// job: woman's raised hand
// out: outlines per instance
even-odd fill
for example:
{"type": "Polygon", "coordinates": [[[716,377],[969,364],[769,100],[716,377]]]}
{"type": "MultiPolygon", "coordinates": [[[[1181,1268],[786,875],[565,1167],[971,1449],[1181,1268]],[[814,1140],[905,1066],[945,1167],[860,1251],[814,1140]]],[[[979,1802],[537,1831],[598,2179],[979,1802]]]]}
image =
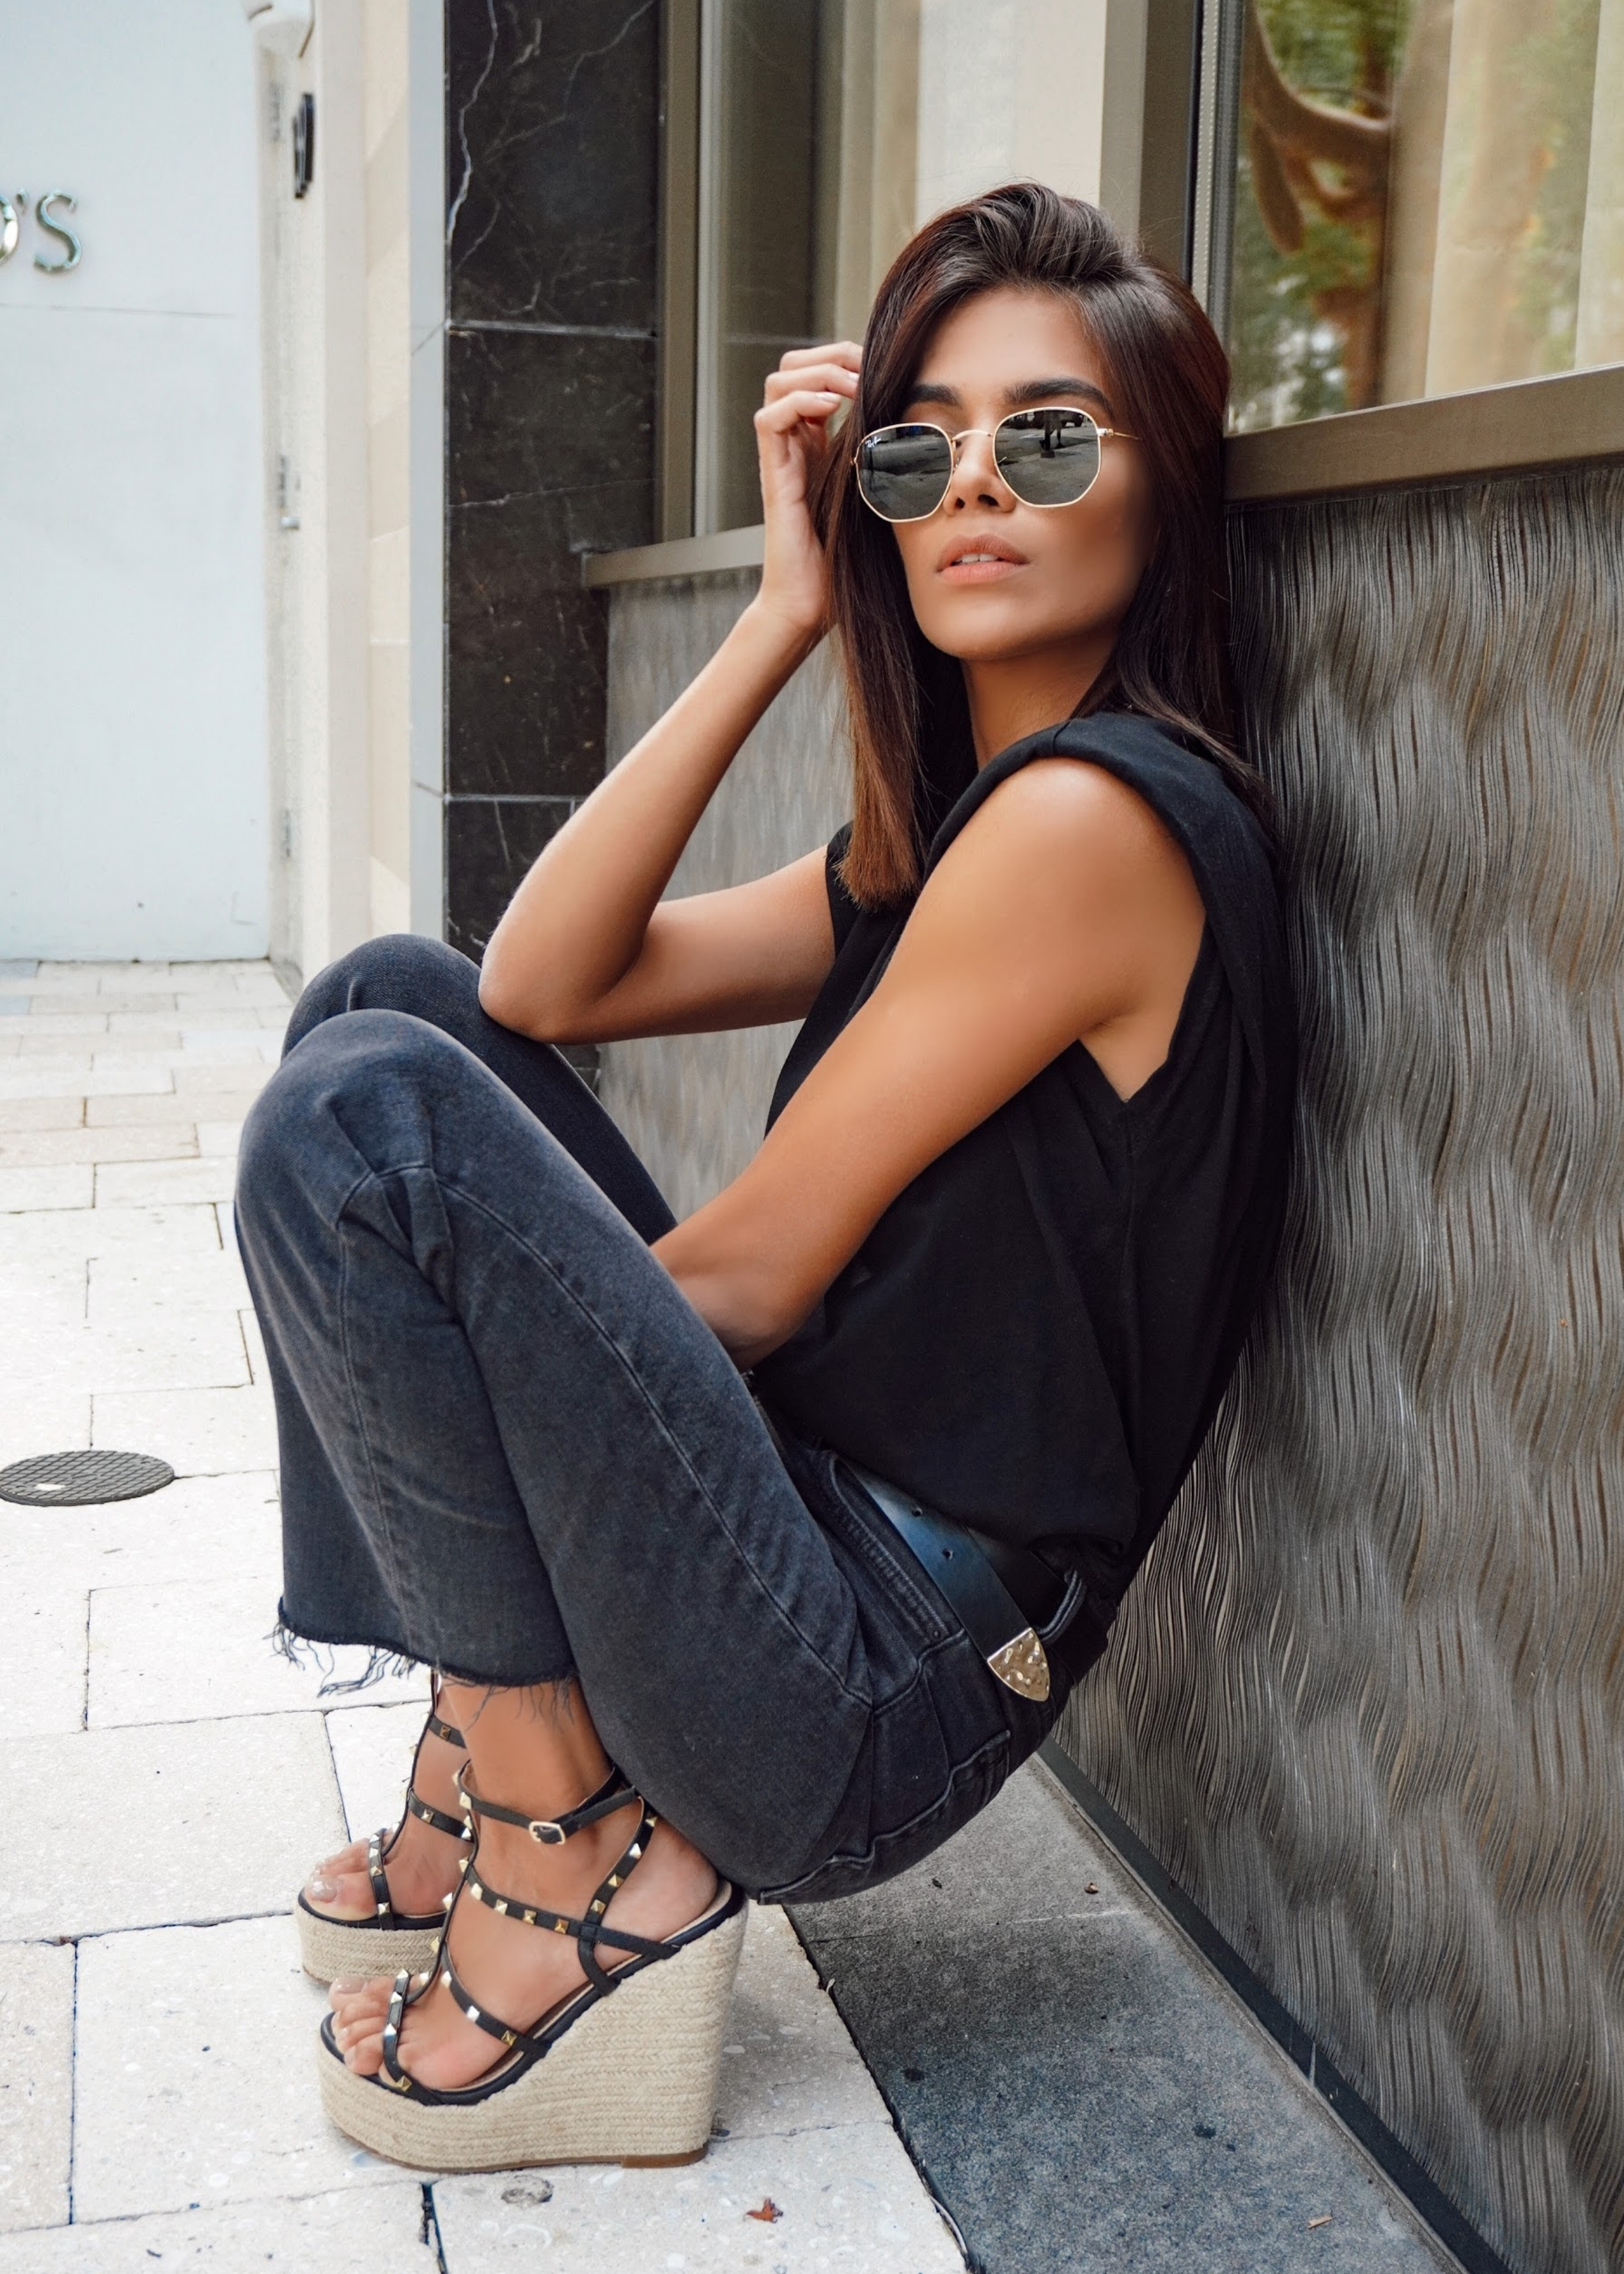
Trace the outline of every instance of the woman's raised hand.
{"type": "Polygon", "coordinates": [[[831,447],[828,424],[840,405],[855,395],[861,350],[854,343],[842,342],[788,351],[766,381],[763,406],[755,414],[766,535],[763,574],[756,605],[804,640],[821,635],[826,620],[828,573],[825,557],[814,531],[808,502],[813,481],[831,447]]]}

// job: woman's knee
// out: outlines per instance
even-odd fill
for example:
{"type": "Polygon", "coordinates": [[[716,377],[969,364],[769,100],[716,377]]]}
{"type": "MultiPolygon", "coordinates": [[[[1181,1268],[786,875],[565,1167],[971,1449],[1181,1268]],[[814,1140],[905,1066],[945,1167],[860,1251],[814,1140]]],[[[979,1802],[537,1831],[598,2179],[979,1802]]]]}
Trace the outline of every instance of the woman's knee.
{"type": "Polygon", "coordinates": [[[358,1163],[406,1123],[417,1131],[433,1096],[464,1071],[465,1056],[444,1033],[412,1015],[370,1006],[318,1025],[288,1052],[252,1105],[244,1125],[238,1155],[237,1203],[238,1211],[281,1208],[292,1190],[312,1190],[354,1175],[358,1163]]]}
{"type": "Polygon", "coordinates": [[[341,1014],[365,1009],[395,1010],[439,1024],[477,1008],[478,971],[470,960],[444,943],[410,933],[395,933],[364,942],[319,973],[304,989],[289,1019],[284,1054],[320,1025],[341,1014]]]}

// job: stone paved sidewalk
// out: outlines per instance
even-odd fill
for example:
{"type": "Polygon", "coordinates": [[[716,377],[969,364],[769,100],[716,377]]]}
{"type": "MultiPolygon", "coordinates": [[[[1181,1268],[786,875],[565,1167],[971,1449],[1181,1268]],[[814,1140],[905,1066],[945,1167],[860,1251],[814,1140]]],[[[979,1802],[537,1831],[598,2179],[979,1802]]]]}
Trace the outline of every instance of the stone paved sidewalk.
{"type": "Polygon", "coordinates": [[[154,2265],[323,2274],[444,2266],[451,2274],[685,2269],[691,2274],[951,2274],[962,2264],[850,2040],[781,1913],[754,1913],[728,2043],[718,2135],[703,2164],[675,2173],[583,2167],[429,2184],[355,2150],[321,2118],[312,2069],[322,1993],[300,1975],[288,1905],[311,1860],[393,1816],[423,1705],[421,1685],[399,1683],[336,1699],[271,1652],[278,1564],[274,1427],[255,1324],[233,1247],[229,1206],[240,1119],[275,1060],[288,1005],[268,965],[0,965],[0,1462],[89,1445],[161,1455],[177,1473],[162,1494],[102,1509],[36,1510],[0,1502],[0,1579],[9,1738],[0,1822],[0,2274],[151,2274],[154,2265]],[[780,2218],[748,2219],[771,2196],[780,2218]]]}

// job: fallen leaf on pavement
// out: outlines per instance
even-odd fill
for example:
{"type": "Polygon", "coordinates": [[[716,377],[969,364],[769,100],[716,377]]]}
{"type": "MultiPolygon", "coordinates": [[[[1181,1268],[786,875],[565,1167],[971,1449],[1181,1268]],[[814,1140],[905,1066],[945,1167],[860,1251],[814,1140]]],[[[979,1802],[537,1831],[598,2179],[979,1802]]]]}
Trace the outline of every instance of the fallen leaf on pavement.
{"type": "Polygon", "coordinates": [[[744,2215],[748,2218],[764,2223],[775,2223],[784,2215],[780,2208],[769,2195],[759,2209],[748,2211],[744,2215]]]}

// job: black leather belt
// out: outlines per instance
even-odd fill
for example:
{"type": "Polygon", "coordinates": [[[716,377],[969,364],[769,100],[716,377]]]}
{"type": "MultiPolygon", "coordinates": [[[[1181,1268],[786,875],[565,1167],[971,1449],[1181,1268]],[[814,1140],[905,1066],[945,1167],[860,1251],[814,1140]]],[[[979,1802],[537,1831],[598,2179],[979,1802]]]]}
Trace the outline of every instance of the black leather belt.
{"type": "Polygon", "coordinates": [[[1058,1634],[1079,1599],[1080,1581],[1063,1581],[1045,1562],[1027,1551],[990,1539],[925,1508],[889,1483],[843,1456],[837,1460],[891,1525],[960,1620],[996,1678],[1019,1694],[1041,1702],[1049,1697],[1052,1681],[1044,1641],[1058,1634]]]}

